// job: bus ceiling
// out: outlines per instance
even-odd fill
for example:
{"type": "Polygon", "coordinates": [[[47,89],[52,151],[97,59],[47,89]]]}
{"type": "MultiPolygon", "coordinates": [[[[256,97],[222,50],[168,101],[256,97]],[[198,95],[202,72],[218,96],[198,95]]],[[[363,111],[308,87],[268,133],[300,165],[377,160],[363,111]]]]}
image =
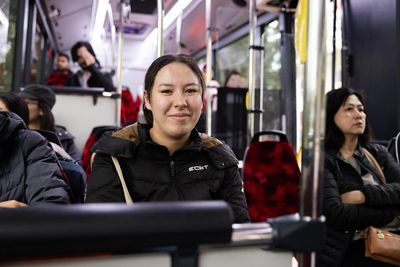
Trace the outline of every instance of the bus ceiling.
{"type": "MultiPolygon", "coordinates": [[[[75,42],[79,40],[91,41],[94,34],[101,34],[105,39],[110,39],[112,25],[118,32],[120,27],[119,18],[121,0],[74,0],[70,1],[56,0],[47,0],[41,2],[46,10],[47,20],[50,26],[56,50],[63,52],[68,52],[75,42]],[[102,25],[101,32],[95,33],[96,18],[102,15],[102,25]],[[112,12],[111,21],[106,18],[107,11],[100,10],[109,8],[110,5],[112,12]]],[[[183,53],[192,54],[206,47],[205,36],[205,6],[206,0],[164,0],[165,19],[164,26],[164,53],[183,53]],[[182,14],[175,14],[174,6],[185,6],[182,14]],[[181,15],[182,19],[180,34],[176,31],[177,21],[181,15]],[[176,35],[180,35],[180,42],[176,40],[176,35]],[[179,50],[176,43],[180,44],[179,50]]],[[[157,26],[157,0],[148,1],[134,0],[124,0],[130,7],[129,15],[123,26],[124,40],[143,42],[157,26]]],[[[238,28],[248,23],[249,13],[247,0],[212,0],[212,13],[213,37],[214,41],[228,34],[238,28]]],[[[298,0],[255,0],[260,14],[266,12],[279,12],[292,11],[296,7],[298,0]]]]}

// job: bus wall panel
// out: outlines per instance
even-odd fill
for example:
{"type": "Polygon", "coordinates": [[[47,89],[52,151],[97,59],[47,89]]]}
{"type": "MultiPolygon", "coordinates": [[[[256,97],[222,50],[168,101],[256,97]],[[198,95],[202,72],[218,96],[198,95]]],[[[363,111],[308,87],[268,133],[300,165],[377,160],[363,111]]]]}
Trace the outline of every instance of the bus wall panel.
{"type": "Polygon", "coordinates": [[[398,12],[400,1],[392,0],[379,1],[373,0],[348,0],[344,2],[344,17],[345,37],[344,44],[348,59],[346,64],[350,67],[344,73],[344,84],[362,92],[366,98],[366,111],[368,115],[368,120],[373,129],[374,139],[381,140],[388,140],[399,131],[400,111],[399,113],[400,94],[398,89],[399,79],[398,73],[400,69],[399,58],[399,52],[400,46],[398,33],[399,31],[399,25],[398,20],[400,15],[398,12]]]}

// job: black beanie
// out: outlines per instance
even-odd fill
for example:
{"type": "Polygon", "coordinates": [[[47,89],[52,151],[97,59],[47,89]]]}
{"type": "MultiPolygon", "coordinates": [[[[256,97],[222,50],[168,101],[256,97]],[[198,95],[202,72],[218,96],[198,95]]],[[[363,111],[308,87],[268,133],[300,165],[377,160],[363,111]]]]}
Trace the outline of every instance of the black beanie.
{"type": "Polygon", "coordinates": [[[52,89],[48,87],[43,85],[33,84],[34,85],[29,85],[25,87],[23,91],[19,93],[19,96],[25,99],[30,99],[40,101],[38,102],[47,106],[51,109],[52,109],[56,102],[56,98],[55,94],[52,90],[52,89]]]}

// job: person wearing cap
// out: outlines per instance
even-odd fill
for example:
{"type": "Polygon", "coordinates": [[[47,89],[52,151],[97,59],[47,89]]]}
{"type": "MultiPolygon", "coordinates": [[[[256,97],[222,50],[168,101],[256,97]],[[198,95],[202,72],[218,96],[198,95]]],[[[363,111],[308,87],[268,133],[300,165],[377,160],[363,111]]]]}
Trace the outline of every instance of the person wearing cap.
{"type": "Polygon", "coordinates": [[[66,86],[77,86],[85,88],[92,87],[100,87],[105,89],[103,90],[110,92],[115,90],[110,73],[102,73],[100,63],[96,57],[95,53],[91,45],[87,42],[79,41],[71,49],[71,53],[73,61],[78,63],[81,68],[81,70],[76,73],[69,78],[66,82],[66,86]]]}
{"type": "Polygon", "coordinates": [[[0,196],[0,208],[13,208],[42,203],[49,203],[68,204],[70,201],[67,186],[62,177],[55,153],[48,145],[47,141],[39,134],[33,131],[28,130],[20,117],[11,112],[0,111],[0,196]]]}
{"type": "Polygon", "coordinates": [[[29,121],[28,128],[35,130],[43,130],[55,132],[57,136],[60,141],[62,146],[67,153],[76,161],[80,162],[80,154],[74,142],[74,137],[67,131],[65,127],[61,126],[55,125],[55,121],[54,116],[51,110],[56,102],[56,97],[54,92],[47,86],[33,84],[28,86],[19,94],[25,101],[28,106],[29,112],[29,121]]]}

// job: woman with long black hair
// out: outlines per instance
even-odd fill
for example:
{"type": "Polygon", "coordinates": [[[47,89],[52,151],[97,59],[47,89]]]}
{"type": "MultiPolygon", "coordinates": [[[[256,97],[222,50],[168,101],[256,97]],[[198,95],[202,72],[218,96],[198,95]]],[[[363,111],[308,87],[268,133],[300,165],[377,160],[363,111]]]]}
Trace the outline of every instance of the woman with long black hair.
{"type": "Polygon", "coordinates": [[[347,88],[341,88],[327,93],[326,129],[325,144],[325,168],[324,177],[323,212],[327,220],[327,228],[324,248],[319,255],[318,266],[393,266],[365,256],[365,249],[363,235],[363,231],[367,226],[384,227],[392,223],[400,213],[400,168],[390,154],[382,146],[370,143],[370,132],[364,107],[363,97],[357,92],[347,88]],[[387,183],[384,183],[370,159],[371,155],[376,160],[384,174],[387,183]]]}

